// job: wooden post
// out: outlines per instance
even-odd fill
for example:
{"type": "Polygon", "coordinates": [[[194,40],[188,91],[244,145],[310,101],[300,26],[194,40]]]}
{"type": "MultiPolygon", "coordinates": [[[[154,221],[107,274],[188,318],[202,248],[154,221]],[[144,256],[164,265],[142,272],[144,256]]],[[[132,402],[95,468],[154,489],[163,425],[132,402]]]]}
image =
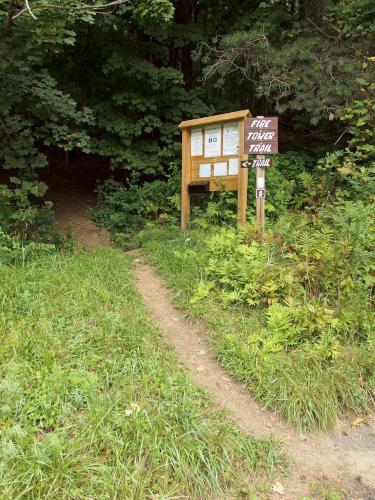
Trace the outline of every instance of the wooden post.
{"type": "MultiPolygon", "coordinates": [[[[256,201],[256,220],[263,230],[265,226],[265,199],[263,198],[257,198],[256,201]]],[[[256,189],[261,188],[265,189],[266,188],[265,183],[265,173],[266,169],[257,167],[256,172],[256,189]],[[259,186],[258,183],[258,179],[263,177],[264,179],[264,186],[259,186]]],[[[257,155],[256,159],[264,159],[264,155],[257,155]]]]}
{"type": "MultiPolygon", "coordinates": [[[[237,220],[238,224],[242,224],[246,223],[247,202],[248,190],[248,169],[243,168],[239,167],[238,180],[238,199],[237,220]]],[[[239,122],[240,132],[240,145],[239,150],[240,162],[242,159],[246,159],[244,153],[244,118],[239,122]]]]}
{"type": "Polygon", "coordinates": [[[189,192],[190,172],[190,128],[182,128],[182,175],[181,198],[181,229],[185,231],[188,227],[190,212],[190,196],[189,192]]]}

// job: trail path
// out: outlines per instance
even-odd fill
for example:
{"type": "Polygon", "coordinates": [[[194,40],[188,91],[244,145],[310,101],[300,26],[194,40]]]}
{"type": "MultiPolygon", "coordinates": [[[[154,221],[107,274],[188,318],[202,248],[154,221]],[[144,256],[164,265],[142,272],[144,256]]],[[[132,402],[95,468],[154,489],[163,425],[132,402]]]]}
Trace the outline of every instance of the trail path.
{"type": "MultiPolygon", "coordinates": [[[[207,389],[218,407],[228,409],[233,420],[237,422],[243,430],[257,436],[269,436],[273,435],[282,440],[284,447],[295,464],[292,468],[292,476],[283,482],[285,490],[283,496],[275,494],[275,498],[296,499],[307,493],[309,484],[315,480],[344,485],[348,499],[375,500],[375,416],[370,417],[367,424],[353,429],[348,422],[341,422],[333,433],[322,435],[299,434],[283,423],[272,413],[263,409],[254,401],[246,388],[231,378],[215,359],[214,353],[207,340],[207,331],[203,324],[189,322],[182,312],[173,306],[171,294],[139,251],[130,252],[134,262],[133,273],[136,286],[157,325],[161,328],[167,341],[175,347],[178,357],[190,371],[193,382],[207,389]]],[[[93,201],[87,193],[71,192],[54,192],[50,198],[54,202],[56,213],[56,227],[64,234],[71,230],[81,245],[88,249],[100,246],[110,246],[110,236],[108,231],[100,229],[86,215],[93,201]]]]}
{"type": "Polygon", "coordinates": [[[327,479],[334,484],[340,483],[344,485],[349,498],[375,499],[375,425],[374,418],[369,418],[369,424],[353,429],[349,423],[341,423],[339,429],[327,435],[298,434],[278,420],[275,415],[262,409],[251,397],[247,389],[241,384],[233,380],[215,359],[212,349],[208,343],[204,325],[189,322],[183,314],[173,306],[170,294],[152,268],[145,262],[140,253],[136,251],[133,272],[136,285],[146,304],[151,311],[153,318],[165,334],[166,338],[175,348],[180,359],[190,369],[192,380],[197,384],[206,388],[220,407],[229,409],[233,419],[247,432],[256,435],[269,436],[274,435],[282,440],[285,448],[296,465],[298,470],[288,482],[284,498],[298,498],[301,493],[305,492],[305,486],[308,481],[327,479]]]}
{"type": "Polygon", "coordinates": [[[57,231],[64,235],[68,235],[71,232],[81,246],[88,249],[100,246],[109,246],[111,243],[109,230],[99,228],[88,216],[88,211],[94,206],[95,198],[86,191],[74,190],[67,190],[66,188],[62,190],[54,190],[48,193],[48,199],[52,201],[54,205],[56,224],[57,231]]]}

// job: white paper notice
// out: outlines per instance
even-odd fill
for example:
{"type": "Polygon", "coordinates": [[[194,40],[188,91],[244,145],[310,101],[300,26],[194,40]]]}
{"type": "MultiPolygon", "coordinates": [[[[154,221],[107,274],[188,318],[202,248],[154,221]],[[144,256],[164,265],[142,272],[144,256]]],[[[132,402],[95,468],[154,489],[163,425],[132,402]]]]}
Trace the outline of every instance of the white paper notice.
{"type": "Polygon", "coordinates": [[[211,164],[209,163],[205,163],[207,164],[200,164],[199,167],[199,177],[202,178],[207,177],[211,177],[211,164]]]}
{"type": "Polygon", "coordinates": [[[227,176],[227,162],[217,162],[219,163],[214,163],[214,176],[216,177],[223,176],[227,176]]]}
{"type": "Polygon", "coordinates": [[[205,127],[205,148],[204,155],[206,158],[210,157],[221,156],[221,126],[213,126],[205,127]]]}
{"type": "Polygon", "coordinates": [[[239,154],[239,124],[235,122],[224,124],[223,129],[223,155],[234,155],[239,154]]]}
{"type": "Polygon", "coordinates": [[[203,135],[202,128],[198,128],[194,129],[194,127],[191,131],[191,156],[202,156],[203,154],[203,135]]]}
{"type": "Polygon", "coordinates": [[[262,189],[266,188],[265,187],[265,178],[263,177],[258,177],[257,180],[257,188],[262,189]]]}
{"type": "Polygon", "coordinates": [[[229,159],[229,175],[238,175],[239,167],[239,159],[237,158],[233,158],[235,159],[229,159]]]}

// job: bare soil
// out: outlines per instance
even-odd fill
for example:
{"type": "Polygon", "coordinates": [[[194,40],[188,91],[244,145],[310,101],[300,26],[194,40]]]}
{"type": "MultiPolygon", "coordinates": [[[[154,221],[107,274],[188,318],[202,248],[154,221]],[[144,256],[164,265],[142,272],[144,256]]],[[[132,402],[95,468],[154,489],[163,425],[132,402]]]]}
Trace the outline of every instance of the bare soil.
{"type": "Polygon", "coordinates": [[[86,190],[73,189],[69,190],[65,189],[55,189],[48,193],[48,199],[53,202],[54,206],[57,231],[66,236],[70,234],[75,238],[79,245],[87,249],[90,249],[102,246],[109,246],[111,243],[110,234],[108,230],[99,227],[89,218],[88,214],[95,204],[95,196],[86,190]]]}
{"type": "Polygon", "coordinates": [[[133,273],[136,285],[155,322],[160,326],[166,338],[175,348],[179,358],[190,371],[193,382],[207,389],[219,407],[228,409],[232,417],[246,432],[259,436],[275,436],[281,440],[285,449],[295,464],[295,470],[291,477],[284,485],[284,498],[297,498],[306,493],[307,485],[314,481],[343,485],[349,498],[375,499],[375,416],[366,417],[367,424],[352,428],[349,422],[340,422],[334,432],[325,435],[299,434],[278,419],[276,415],[263,409],[252,398],[248,390],[241,384],[232,379],[216,360],[207,339],[208,332],[204,325],[189,321],[182,313],[173,306],[170,294],[152,268],[144,260],[140,252],[133,252],[134,258],[133,273]]]}

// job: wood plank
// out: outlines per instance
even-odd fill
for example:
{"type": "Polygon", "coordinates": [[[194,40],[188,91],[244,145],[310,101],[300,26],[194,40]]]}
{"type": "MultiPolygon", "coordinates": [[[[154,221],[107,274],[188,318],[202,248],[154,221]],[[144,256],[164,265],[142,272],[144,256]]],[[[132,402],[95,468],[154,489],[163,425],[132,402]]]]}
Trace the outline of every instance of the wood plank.
{"type": "Polygon", "coordinates": [[[177,126],[183,129],[185,128],[199,126],[209,124],[238,120],[242,120],[247,117],[251,116],[250,112],[248,109],[244,110],[228,113],[199,118],[185,121],[183,121],[177,126]]]}
{"type": "MultiPolygon", "coordinates": [[[[248,192],[247,194],[248,186],[248,169],[240,168],[238,178],[238,199],[237,218],[238,224],[242,224],[246,223],[247,200],[248,192]]],[[[244,159],[244,119],[240,123],[240,159],[244,159]]]]}
{"type": "Polygon", "coordinates": [[[183,129],[182,134],[182,173],[181,196],[181,229],[186,230],[188,226],[190,211],[190,194],[188,190],[188,185],[190,182],[190,167],[191,163],[190,150],[190,129],[183,129]]]}
{"type": "Polygon", "coordinates": [[[238,177],[236,176],[230,177],[219,177],[211,178],[210,181],[210,186],[209,190],[212,191],[234,191],[238,190],[238,177]]]}

